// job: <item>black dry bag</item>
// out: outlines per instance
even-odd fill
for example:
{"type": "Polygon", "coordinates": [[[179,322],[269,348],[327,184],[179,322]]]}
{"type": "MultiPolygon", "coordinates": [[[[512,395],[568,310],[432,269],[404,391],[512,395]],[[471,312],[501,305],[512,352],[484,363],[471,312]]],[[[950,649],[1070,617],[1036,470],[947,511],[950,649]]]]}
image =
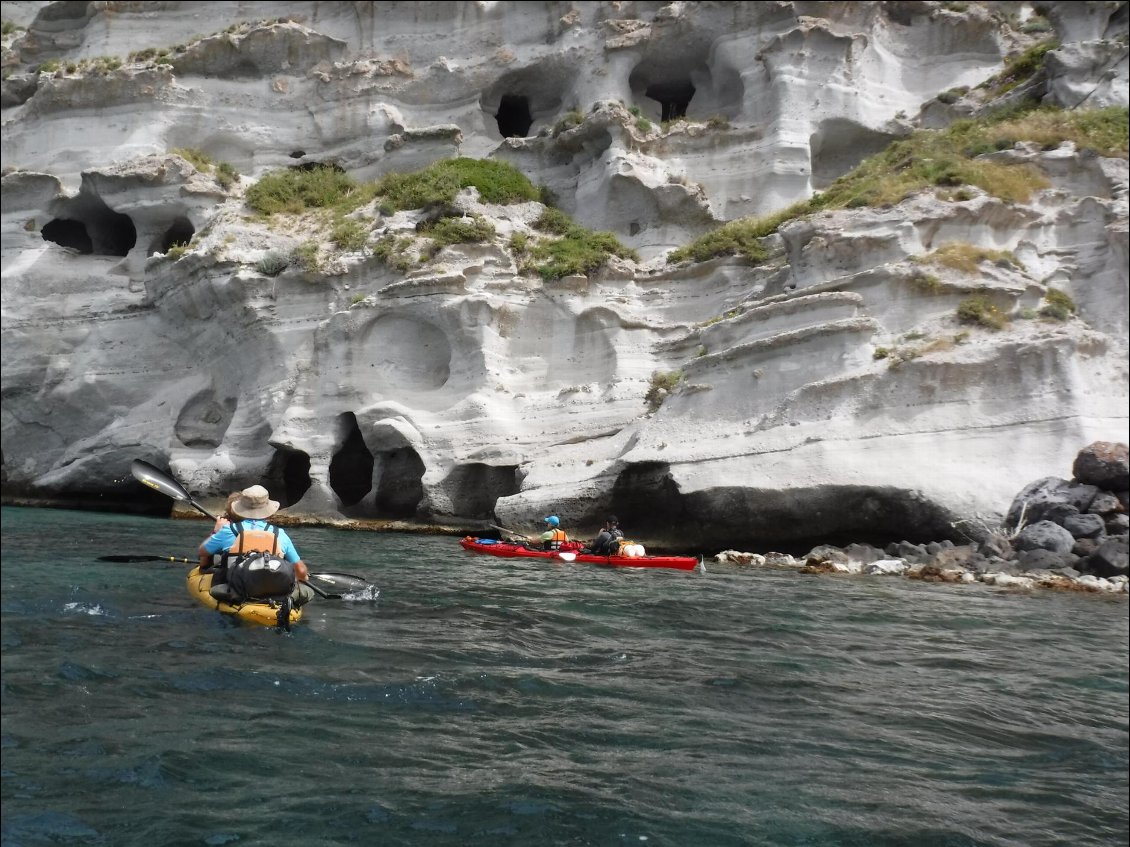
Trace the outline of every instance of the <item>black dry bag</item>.
{"type": "Polygon", "coordinates": [[[294,565],[275,555],[264,552],[253,552],[245,555],[235,562],[228,563],[228,584],[233,592],[246,599],[273,597],[288,595],[293,590],[295,583],[294,565]]]}

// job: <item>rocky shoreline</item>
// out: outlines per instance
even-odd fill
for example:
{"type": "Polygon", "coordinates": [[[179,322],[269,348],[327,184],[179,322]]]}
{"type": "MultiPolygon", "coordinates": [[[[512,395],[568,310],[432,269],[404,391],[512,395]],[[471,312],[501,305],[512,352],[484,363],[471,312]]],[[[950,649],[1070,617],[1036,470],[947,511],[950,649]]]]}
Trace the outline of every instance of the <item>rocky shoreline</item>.
{"type": "Polygon", "coordinates": [[[1128,556],[1130,465],[1126,443],[1095,442],[1079,452],[1072,467],[1072,480],[1048,477],[1032,482],[1016,495],[1000,528],[991,528],[982,523],[964,522],[954,528],[970,537],[967,545],[947,540],[921,545],[902,540],[881,550],[868,544],[851,544],[844,548],[820,545],[801,558],[774,552],[763,554],[726,550],[714,556],[715,562],[754,567],[797,568],[799,572],[899,576],[928,582],[979,583],[1023,590],[1038,588],[1124,594],[1129,593],[1128,556]]]}

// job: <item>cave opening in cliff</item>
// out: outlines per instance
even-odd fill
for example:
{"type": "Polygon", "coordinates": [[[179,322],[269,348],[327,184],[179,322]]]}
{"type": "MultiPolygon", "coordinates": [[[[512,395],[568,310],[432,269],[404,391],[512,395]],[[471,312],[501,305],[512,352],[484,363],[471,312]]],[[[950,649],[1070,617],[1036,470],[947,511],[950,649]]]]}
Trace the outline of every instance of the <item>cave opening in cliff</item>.
{"type": "Polygon", "coordinates": [[[658,102],[661,108],[661,121],[670,121],[685,117],[690,103],[695,93],[695,88],[689,78],[658,82],[654,82],[647,86],[644,92],[645,96],[658,102]]]}
{"type": "Polygon", "coordinates": [[[610,505],[619,518],[622,526],[643,534],[648,533],[668,535],[671,527],[683,526],[687,518],[684,499],[670,473],[669,464],[662,462],[645,462],[628,466],[620,472],[613,486],[610,505]]]}
{"type": "Polygon", "coordinates": [[[195,228],[187,217],[179,216],[170,226],[161,237],[152,244],[148,255],[165,254],[174,246],[189,244],[195,233],[195,228]]]}
{"type": "Polygon", "coordinates": [[[519,488],[518,467],[514,465],[495,466],[478,463],[473,463],[455,467],[439,486],[448,494],[454,514],[467,518],[487,519],[492,517],[497,499],[518,493],[519,488]]]}
{"type": "Polygon", "coordinates": [[[45,239],[87,254],[125,257],[134,246],[137,238],[136,228],[128,215],[114,211],[97,195],[84,188],[77,197],[69,198],[53,204],[54,219],[43,227],[42,234],[45,239]]]}
{"type": "Polygon", "coordinates": [[[366,445],[353,412],[347,412],[339,415],[337,423],[338,433],[338,447],[331,460],[329,467],[329,482],[331,488],[340,500],[343,508],[355,505],[363,499],[372,489],[374,458],[366,445]]]}
{"type": "Polygon", "coordinates": [[[311,463],[309,455],[302,451],[274,444],[275,452],[268,467],[266,484],[273,497],[279,500],[283,508],[298,502],[305,494],[312,484],[309,472],[311,463]]]}
{"type": "Polygon", "coordinates": [[[533,120],[530,110],[529,99],[523,95],[506,94],[502,96],[496,118],[500,134],[504,137],[527,137],[533,120]]]}
{"type": "Polygon", "coordinates": [[[68,248],[76,250],[84,254],[91,254],[93,250],[93,244],[84,222],[73,220],[56,218],[44,225],[41,231],[42,238],[68,248]]]}
{"type": "Polygon", "coordinates": [[[409,518],[414,516],[423,498],[422,478],[425,470],[424,462],[412,447],[402,447],[380,452],[376,455],[379,477],[374,502],[378,518],[409,518]]]}

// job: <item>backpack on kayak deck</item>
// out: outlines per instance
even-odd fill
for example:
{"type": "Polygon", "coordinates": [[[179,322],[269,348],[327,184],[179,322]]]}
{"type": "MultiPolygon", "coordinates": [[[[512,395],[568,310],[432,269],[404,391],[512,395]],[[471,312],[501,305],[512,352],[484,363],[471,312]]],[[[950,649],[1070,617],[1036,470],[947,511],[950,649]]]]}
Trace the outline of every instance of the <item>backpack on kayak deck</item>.
{"type": "Polygon", "coordinates": [[[296,582],[294,565],[271,553],[262,551],[257,551],[246,554],[228,566],[227,583],[232,593],[245,599],[274,597],[291,594],[296,582]]]}
{"type": "Polygon", "coordinates": [[[227,570],[227,582],[231,593],[244,599],[273,597],[287,595],[293,590],[296,580],[294,565],[286,561],[279,555],[278,528],[267,524],[265,529],[245,529],[242,520],[231,525],[237,539],[230,549],[227,570]]]}

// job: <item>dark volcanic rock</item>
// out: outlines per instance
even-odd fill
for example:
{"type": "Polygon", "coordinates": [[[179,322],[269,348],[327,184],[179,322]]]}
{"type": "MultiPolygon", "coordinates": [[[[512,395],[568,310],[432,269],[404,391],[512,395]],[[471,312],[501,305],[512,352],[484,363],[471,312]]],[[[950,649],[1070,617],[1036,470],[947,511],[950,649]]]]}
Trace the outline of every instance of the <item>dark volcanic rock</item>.
{"type": "Polygon", "coordinates": [[[1065,518],[1062,525],[1075,539],[1097,539],[1106,533],[1106,526],[1103,518],[1095,514],[1075,514],[1065,518]]]}
{"type": "Polygon", "coordinates": [[[1076,564],[1077,558],[1068,551],[1065,555],[1045,549],[1032,549],[1023,551],[1019,554],[1018,559],[1020,565],[1024,571],[1061,571],[1076,564]]]}
{"type": "Polygon", "coordinates": [[[1126,490],[1130,485],[1130,449],[1127,444],[1107,442],[1095,442],[1080,451],[1075,460],[1073,467],[1074,478],[1083,484],[1089,484],[1108,491],[1126,490]]]}
{"type": "Polygon", "coordinates": [[[1014,541],[1014,547],[1019,551],[1028,551],[1038,549],[1048,550],[1060,554],[1070,553],[1074,545],[1075,540],[1071,533],[1059,525],[1047,520],[1042,520],[1036,523],[1026,526],[1018,535],[1014,541]]]}
{"type": "Polygon", "coordinates": [[[1059,523],[1069,515],[1087,511],[1099,491],[1095,486],[1072,482],[1055,477],[1047,477],[1029,484],[1014,498],[1006,518],[1006,525],[1015,528],[1022,519],[1027,524],[1048,520],[1059,523]]]}
{"type": "Polygon", "coordinates": [[[1086,561],[1088,571],[1102,577],[1125,576],[1128,572],[1128,561],[1130,561],[1130,547],[1126,539],[1109,539],[1100,546],[1086,561]]]}

